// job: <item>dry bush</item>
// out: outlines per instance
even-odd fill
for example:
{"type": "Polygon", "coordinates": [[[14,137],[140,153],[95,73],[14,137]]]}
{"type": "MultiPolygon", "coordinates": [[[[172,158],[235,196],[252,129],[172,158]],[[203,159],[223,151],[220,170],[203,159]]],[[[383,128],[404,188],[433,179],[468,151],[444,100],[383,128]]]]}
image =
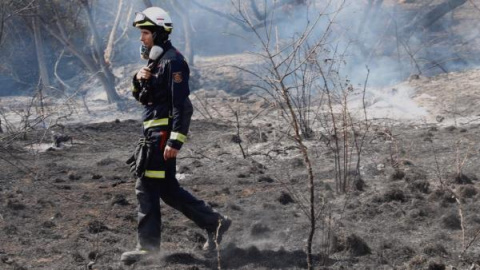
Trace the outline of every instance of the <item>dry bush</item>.
{"type": "Polygon", "coordinates": [[[324,194],[316,195],[312,158],[312,147],[308,146],[308,141],[318,139],[320,146],[324,143],[334,152],[336,192],[341,193],[349,192],[352,184],[360,181],[360,165],[365,139],[371,125],[365,109],[365,90],[368,79],[367,75],[364,88],[359,91],[354,89],[350,81],[341,76],[341,70],[344,62],[343,53],[330,49],[335,46],[329,38],[336,17],[343,7],[343,2],[336,6],[329,0],[324,10],[319,9],[315,16],[302,31],[295,33],[287,40],[280,40],[277,35],[276,14],[272,12],[262,28],[257,28],[255,19],[242,1],[232,1],[239,19],[251,30],[261,50],[252,54],[258,56],[259,70],[251,70],[238,66],[239,70],[246,72],[258,80],[255,87],[274,103],[279,114],[282,125],[281,131],[292,141],[300,151],[307,181],[307,196],[299,192],[288,192],[293,196],[292,200],[300,206],[308,220],[310,227],[306,245],[308,269],[313,269],[313,240],[317,227],[323,226],[325,235],[329,233],[332,227],[329,207],[324,194]],[[349,104],[350,97],[356,92],[362,94],[363,110],[360,120],[354,117],[349,104]],[[319,37],[314,34],[320,27],[324,34],[319,37]],[[332,11],[326,9],[334,7],[332,11]]]}

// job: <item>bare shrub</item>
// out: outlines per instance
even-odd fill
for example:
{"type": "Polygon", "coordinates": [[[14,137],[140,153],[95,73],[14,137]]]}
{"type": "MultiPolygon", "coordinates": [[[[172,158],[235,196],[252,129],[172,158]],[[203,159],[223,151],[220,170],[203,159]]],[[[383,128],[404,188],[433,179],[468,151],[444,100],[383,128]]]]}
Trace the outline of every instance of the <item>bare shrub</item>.
{"type": "Polygon", "coordinates": [[[448,197],[443,200],[456,203],[458,212],[457,214],[451,213],[444,216],[442,220],[444,227],[449,229],[461,231],[461,235],[462,249],[461,256],[477,241],[480,234],[480,230],[476,230],[470,240],[467,241],[468,224],[466,223],[463,204],[464,204],[463,198],[474,195],[472,190],[465,187],[469,185],[463,186],[458,190],[453,189],[450,184],[463,185],[472,183],[471,179],[463,173],[464,167],[465,167],[470,156],[471,143],[460,140],[455,141],[455,160],[452,162],[455,169],[453,176],[444,170],[447,166],[440,164],[436,149],[433,149],[435,164],[434,170],[437,178],[440,184],[440,190],[436,193],[442,193],[448,197]]]}
{"type": "Polygon", "coordinates": [[[276,106],[283,125],[280,131],[295,143],[301,155],[307,179],[307,196],[300,192],[291,194],[290,201],[283,197],[281,201],[288,202],[294,201],[300,205],[308,220],[310,227],[306,243],[308,269],[313,269],[312,245],[318,221],[322,221],[327,233],[330,228],[328,208],[324,194],[316,195],[312,158],[312,150],[307,141],[317,138],[334,152],[336,192],[341,193],[349,192],[353,182],[360,179],[360,163],[366,135],[370,127],[365,106],[365,90],[368,79],[368,75],[363,90],[363,114],[360,120],[353,116],[348,102],[355,90],[350,81],[342,77],[340,70],[344,62],[342,53],[330,48],[334,46],[329,39],[336,16],[342,10],[344,1],[337,6],[329,0],[324,10],[320,10],[301,32],[292,35],[289,40],[280,40],[277,34],[276,15],[274,11],[266,17],[263,28],[257,28],[255,20],[243,1],[232,1],[239,19],[253,34],[260,47],[260,52],[252,53],[259,58],[259,71],[236,66],[240,70],[248,73],[258,80],[255,87],[261,90],[276,106]],[[322,35],[318,37],[313,33],[323,27],[322,35]],[[333,7],[328,16],[326,10],[333,7]]]}

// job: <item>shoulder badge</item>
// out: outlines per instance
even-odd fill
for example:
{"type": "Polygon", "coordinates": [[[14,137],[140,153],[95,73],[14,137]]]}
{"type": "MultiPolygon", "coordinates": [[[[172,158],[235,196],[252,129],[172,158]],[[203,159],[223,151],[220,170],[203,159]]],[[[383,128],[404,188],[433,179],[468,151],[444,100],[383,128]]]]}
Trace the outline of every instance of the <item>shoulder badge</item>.
{"type": "Polygon", "coordinates": [[[183,80],[182,72],[175,72],[172,74],[173,80],[173,82],[176,83],[181,83],[183,80]]]}

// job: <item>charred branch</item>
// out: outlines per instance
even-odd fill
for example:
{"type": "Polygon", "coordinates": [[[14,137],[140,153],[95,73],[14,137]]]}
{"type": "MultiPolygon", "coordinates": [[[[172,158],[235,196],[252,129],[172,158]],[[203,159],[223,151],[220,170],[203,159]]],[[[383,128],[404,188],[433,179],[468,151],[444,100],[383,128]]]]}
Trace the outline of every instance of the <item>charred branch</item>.
{"type": "Polygon", "coordinates": [[[423,30],[428,28],[444,16],[455,9],[466,3],[469,0],[448,0],[436,6],[424,15],[416,19],[403,29],[402,33],[404,33],[408,35],[413,32],[417,30],[423,30]]]}

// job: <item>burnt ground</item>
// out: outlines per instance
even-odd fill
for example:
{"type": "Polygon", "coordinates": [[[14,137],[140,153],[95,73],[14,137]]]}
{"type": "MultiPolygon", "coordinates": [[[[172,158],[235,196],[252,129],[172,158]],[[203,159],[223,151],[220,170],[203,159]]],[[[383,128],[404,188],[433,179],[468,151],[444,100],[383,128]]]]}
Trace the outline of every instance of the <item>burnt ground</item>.
{"type": "MultiPolygon", "coordinates": [[[[314,243],[316,269],[479,269],[469,267],[480,264],[480,239],[473,240],[480,227],[480,183],[478,170],[480,126],[476,124],[455,127],[430,124],[411,124],[385,121],[374,125],[366,139],[362,164],[362,180],[346,195],[335,192],[333,153],[322,140],[313,138],[308,141],[314,166],[317,201],[324,200],[314,243]],[[463,237],[467,250],[462,246],[463,237]]],[[[30,146],[41,141],[51,144],[51,139],[41,131],[31,132],[26,140],[14,139],[7,149],[2,150],[0,162],[0,269],[86,269],[89,262],[91,269],[218,269],[217,257],[204,254],[200,248],[205,238],[205,234],[190,221],[169,207],[163,205],[162,251],[159,255],[132,266],[124,266],[119,262],[120,254],[135,247],[136,204],[134,181],[124,163],[140,134],[140,121],[127,120],[93,124],[74,124],[66,126],[65,133],[73,137],[73,144],[34,154],[30,146]]],[[[276,123],[241,128],[242,145],[247,153],[247,159],[242,158],[234,122],[199,119],[193,121],[188,142],[182,150],[178,163],[178,176],[183,186],[233,219],[234,223],[222,243],[220,256],[222,269],[306,269],[305,241],[309,228],[308,221],[302,210],[302,197],[307,195],[307,176],[299,150],[294,144],[275,130],[276,123]]]]}
{"type": "MultiPolygon", "coordinates": [[[[307,141],[312,159],[319,213],[318,226],[314,242],[315,269],[450,269],[480,269],[480,179],[479,163],[480,137],[478,94],[480,73],[477,69],[464,72],[453,72],[434,77],[420,77],[399,87],[380,92],[401,92],[412,87],[414,101],[427,110],[429,116],[419,115],[394,95],[378,98],[374,96],[369,102],[380,111],[386,100],[401,107],[400,114],[413,115],[415,122],[389,120],[390,115],[380,114],[366,137],[361,166],[361,179],[348,194],[337,193],[335,189],[333,152],[320,134],[307,141]]],[[[37,130],[29,133],[26,139],[0,133],[0,269],[10,270],[17,269],[218,269],[217,257],[202,253],[200,248],[206,235],[185,217],[163,204],[163,228],[161,254],[132,266],[124,266],[119,261],[121,253],[135,248],[136,204],[134,181],[124,163],[140,135],[141,122],[131,120],[111,122],[66,125],[65,133],[73,137],[73,144],[37,153],[37,143],[53,143],[48,132],[37,130]]],[[[219,63],[235,63],[256,64],[243,54],[198,63],[206,80],[197,82],[204,91],[203,103],[198,101],[201,91],[195,92],[192,99],[197,99],[197,119],[193,121],[188,141],[182,150],[178,163],[180,184],[234,220],[221,246],[220,263],[222,269],[306,269],[305,243],[309,229],[309,221],[303,212],[307,193],[307,174],[298,148],[281,131],[285,129],[276,112],[268,109],[268,103],[224,95],[210,90],[215,89],[244,94],[246,90],[237,70],[219,68],[219,63]],[[225,102],[234,107],[240,103],[241,139],[248,158],[243,158],[239,147],[235,120],[225,102]]],[[[444,31],[432,33],[445,41],[439,45],[451,49],[451,37],[461,38],[462,47],[454,49],[465,59],[476,59],[478,36],[472,26],[478,18],[478,10],[467,4],[449,17],[454,22],[451,35],[444,31]]],[[[89,107],[102,107],[102,114],[80,115],[80,122],[112,120],[113,106],[108,107],[102,100],[98,85],[84,84],[89,91],[89,107]]],[[[18,105],[13,115],[17,118],[24,114],[25,104],[30,104],[31,97],[2,98],[2,114],[11,105],[18,105]]],[[[130,80],[123,80],[119,88],[122,96],[128,96],[130,80]]],[[[407,7],[414,7],[417,1],[404,1],[407,7]]],[[[131,71],[128,67],[122,77],[130,78],[131,71]]],[[[78,100],[75,110],[82,110],[78,100]]],[[[129,117],[139,115],[137,109],[129,117]]]]}

